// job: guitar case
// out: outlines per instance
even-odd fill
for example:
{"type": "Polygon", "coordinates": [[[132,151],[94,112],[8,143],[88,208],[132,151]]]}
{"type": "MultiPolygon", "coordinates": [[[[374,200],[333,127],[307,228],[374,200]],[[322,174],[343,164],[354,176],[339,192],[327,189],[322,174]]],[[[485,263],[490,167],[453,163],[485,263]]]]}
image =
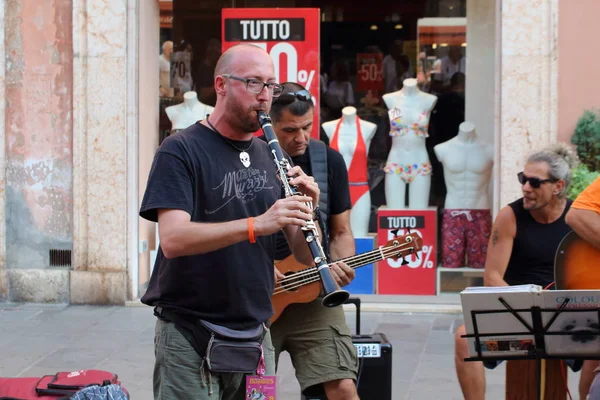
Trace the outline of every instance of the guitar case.
{"type": "MultiPolygon", "coordinates": [[[[392,345],[388,340],[384,333],[360,334],[360,312],[361,302],[360,298],[354,298],[350,297],[344,304],[354,304],[356,308],[356,318],[355,333],[352,337],[352,341],[356,348],[359,361],[359,366],[357,380],[357,385],[358,395],[361,400],[392,400],[392,345]]],[[[326,396],[301,396],[301,400],[327,400],[326,396]]]]}

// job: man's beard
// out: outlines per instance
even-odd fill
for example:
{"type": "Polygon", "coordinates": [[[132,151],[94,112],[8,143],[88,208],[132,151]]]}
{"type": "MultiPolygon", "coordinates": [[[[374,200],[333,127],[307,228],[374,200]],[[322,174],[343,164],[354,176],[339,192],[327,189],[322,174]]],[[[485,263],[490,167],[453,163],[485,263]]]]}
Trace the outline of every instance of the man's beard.
{"type": "Polygon", "coordinates": [[[238,127],[242,132],[247,133],[253,133],[259,130],[260,126],[257,114],[255,109],[249,108],[245,108],[238,102],[234,99],[230,99],[230,105],[229,110],[232,114],[232,116],[237,122],[238,127]]]}

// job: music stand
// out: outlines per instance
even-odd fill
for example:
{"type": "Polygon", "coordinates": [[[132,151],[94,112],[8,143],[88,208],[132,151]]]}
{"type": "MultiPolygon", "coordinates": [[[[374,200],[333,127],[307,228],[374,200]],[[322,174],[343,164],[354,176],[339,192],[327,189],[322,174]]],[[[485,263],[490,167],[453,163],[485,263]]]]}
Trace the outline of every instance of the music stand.
{"type": "Polygon", "coordinates": [[[542,308],[538,306],[522,309],[513,309],[504,298],[496,293],[489,293],[489,296],[498,296],[497,300],[503,305],[504,309],[484,310],[470,310],[473,327],[473,333],[464,335],[462,337],[475,339],[475,348],[478,356],[465,358],[466,361],[521,360],[536,360],[536,367],[537,399],[541,400],[541,359],[584,360],[600,359],[600,351],[594,355],[566,354],[555,355],[547,354],[545,337],[551,335],[578,336],[600,336],[600,331],[593,333],[588,331],[584,332],[555,331],[547,332],[561,313],[596,312],[598,317],[597,321],[600,321],[600,307],[592,307],[580,309],[565,309],[572,297],[565,295],[565,299],[558,308],[542,308]],[[528,349],[527,354],[495,356],[485,356],[482,351],[482,342],[481,338],[488,337],[511,336],[522,336],[525,335],[533,335],[533,345],[528,349]],[[480,334],[477,319],[479,315],[493,313],[503,314],[510,313],[521,323],[525,330],[521,332],[501,332],[480,334]],[[546,325],[544,327],[542,313],[554,313],[546,325]],[[518,313],[531,313],[532,326],[518,313]]]}

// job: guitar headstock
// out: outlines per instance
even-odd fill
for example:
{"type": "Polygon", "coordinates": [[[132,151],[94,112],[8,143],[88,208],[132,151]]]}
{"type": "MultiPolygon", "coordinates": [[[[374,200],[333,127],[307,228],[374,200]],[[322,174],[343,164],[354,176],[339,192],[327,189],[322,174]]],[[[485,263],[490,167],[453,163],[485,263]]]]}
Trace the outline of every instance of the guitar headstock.
{"type": "MultiPolygon", "coordinates": [[[[385,244],[384,247],[392,251],[393,256],[388,257],[397,261],[400,258],[404,258],[411,254],[415,254],[421,250],[423,245],[423,241],[421,237],[415,232],[409,232],[408,234],[401,236],[397,235],[398,230],[391,231],[396,237],[385,244]]],[[[409,264],[405,259],[402,264],[409,264]]]]}

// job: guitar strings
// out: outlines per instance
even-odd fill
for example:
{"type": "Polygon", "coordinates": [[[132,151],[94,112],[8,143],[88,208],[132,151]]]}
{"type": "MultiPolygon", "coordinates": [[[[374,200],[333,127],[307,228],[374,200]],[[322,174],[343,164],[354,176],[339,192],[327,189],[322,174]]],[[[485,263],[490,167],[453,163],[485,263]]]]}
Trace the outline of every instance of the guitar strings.
{"type": "MultiPolygon", "coordinates": [[[[334,261],[326,265],[331,265],[337,262],[342,261],[348,264],[349,263],[369,261],[373,261],[381,257],[382,252],[385,257],[383,258],[388,258],[388,256],[396,252],[402,252],[410,248],[410,246],[406,249],[401,248],[407,245],[411,245],[413,243],[406,243],[402,245],[397,245],[386,248],[380,248],[364,253],[357,255],[351,256],[334,261]]],[[[279,281],[285,283],[287,280],[292,281],[304,275],[314,273],[318,269],[315,267],[307,267],[303,272],[299,272],[288,276],[279,281]]]]}
{"type": "MultiPolygon", "coordinates": [[[[317,268],[313,267],[304,271],[304,272],[291,275],[277,282],[278,287],[274,291],[273,295],[279,294],[291,290],[295,289],[310,283],[319,281],[320,279],[317,268]],[[288,286],[281,285],[282,283],[293,282],[288,286]]],[[[381,252],[378,250],[375,251],[356,256],[352,256],[345,259],[337,260],[340,261],[349,261],[352,259],[360,259],[362,258],[365,264],[376,261],[381,258],[381,252]]],[[[385,258],[397,252],[399,249],[388,249],[383,251],[385,258]]],[[[334,264],[332,263],[327,265],[334,264]]]]}
{"type": "MultiPolygon", "coordinates": [[[[281,284],[287,284],[285,283],[296,281],[307,275],[313,275],[317,273],[318,273],[318,269],[315,267],[307,267],[306,269],[288,276],[287,276],[279,281],[277,282],[281,284]]],[[[350,262],[350,260],[344,260],[342,259],[337,261],[345,261],[350,262]]],[[[329,263],[328,266],[330,266],[334,263],[329,263]]],[[[365,258],[366,261],[369,258],[365,258]]]]}
{"type": "MultiPolygon", "coordinates": [[[[399,251],[404,251],[408,249],[400,249],[395,247],[393,248],[386,248],[378,249],[365,253],[340,259],[326,265],[331,265],[338,261],[342,261],[346,263],[353,263],[356,261],[361,262],[374,261],[381,258],[381,254],[384,253],[384,258],[388,258],[390,255],[399,251]]],[[[285,283],[288,281],[294,281],[306,275],[311,275],[317,273],[317,267],[307,267],[303,272],[299,272],[288,276],[282,279],[277,283],[285,283]]],[[[410,243],[403,245],[399,245],[402,247],[410,243]]]]}

